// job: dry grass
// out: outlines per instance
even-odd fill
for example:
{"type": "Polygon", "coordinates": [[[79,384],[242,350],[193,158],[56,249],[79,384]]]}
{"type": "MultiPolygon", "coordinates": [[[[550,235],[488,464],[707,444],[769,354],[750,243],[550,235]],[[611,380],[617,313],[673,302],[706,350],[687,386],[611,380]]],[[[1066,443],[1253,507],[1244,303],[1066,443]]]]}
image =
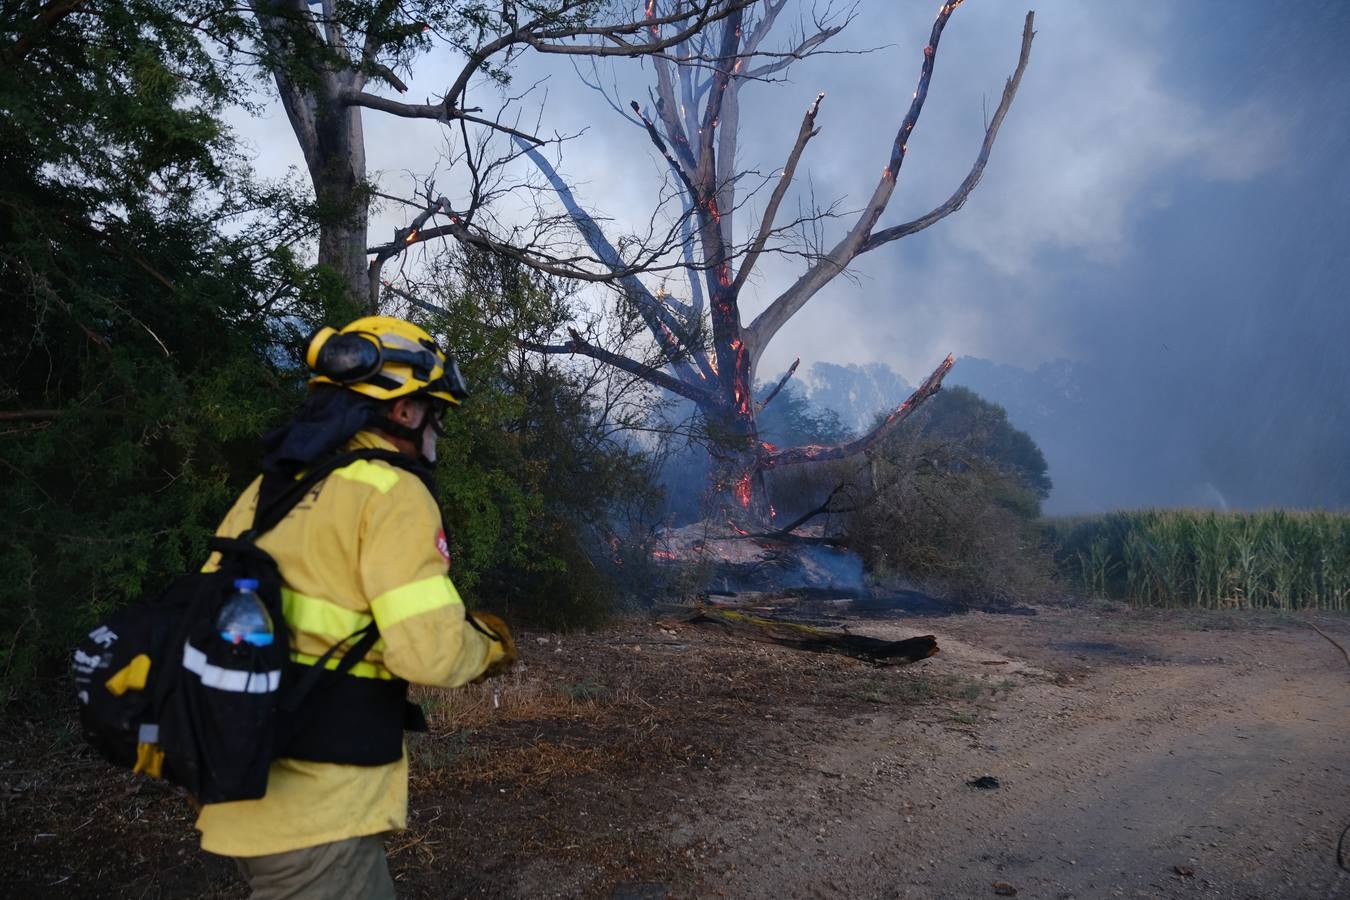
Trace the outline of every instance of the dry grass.
{"type": "Polygon", "coordinates": [[[469,783],[486,782],[511,782],[520,786],[535,786],[556,777],[572,777],[601,774],[612,769],[613,751],[609,748],[580,748],[550,741],[542,741],[534,744],[498,750],[484,756],[479,762],[465,771],[462,778],[469,783]]]}
{"type": "MultiPolygon", "coordinates": [[[[412,693],[428,714],[430,733],[410,736],[410,828],[391,840],[391,858],[402,896],[419,897],[528,895],[532,868],[547,859],[550,873],[576,873],[577,884],[608,886],[621,881],[677,880],[684,862],[671,860],[662,822],[692,792],[710,790],[745,765],[792,766],[794,746],[833,739],[842,723],[875,707],[861,696],[872,685],[888,705],[961,702],[941,699],[960,686],[930,685],[920,672],[882,672],[850,659],[734,640],[692,626],[663,629],[651,623],[630,621],[590,635],[522,636],[525,668],[505,678],[452,691],[416,687],[412,693]]],[[[96,762],[83,748],[69,722],[14,727],[0,744],[0,830],[7,837],[0,877],[18,895],[236,898],[245,893],[228,862],[197,851],[191,812],[178,794],[96,762]]]]}
{"type": "Polygon", "coordinates": [[[582,688],[559,683],[526,671],[453,690],[416,686],[411,690],[411,698],[422,705],[432,734],[442,734],[504,722],[560,719],[595,718],[600,708],[598,699],[582,688]]]}

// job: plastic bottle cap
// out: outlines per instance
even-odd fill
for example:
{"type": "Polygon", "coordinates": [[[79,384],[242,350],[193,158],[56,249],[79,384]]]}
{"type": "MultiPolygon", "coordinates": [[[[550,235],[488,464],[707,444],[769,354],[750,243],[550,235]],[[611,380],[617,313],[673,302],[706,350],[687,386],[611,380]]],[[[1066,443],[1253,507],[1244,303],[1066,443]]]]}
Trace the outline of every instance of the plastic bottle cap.
{"type": "Polygon", "coordinates": [[[244,591],[256,591],[259,585],[258,580],[249,578],[242,578],[234,580],[234,586],[237,590],[244,591]]]}

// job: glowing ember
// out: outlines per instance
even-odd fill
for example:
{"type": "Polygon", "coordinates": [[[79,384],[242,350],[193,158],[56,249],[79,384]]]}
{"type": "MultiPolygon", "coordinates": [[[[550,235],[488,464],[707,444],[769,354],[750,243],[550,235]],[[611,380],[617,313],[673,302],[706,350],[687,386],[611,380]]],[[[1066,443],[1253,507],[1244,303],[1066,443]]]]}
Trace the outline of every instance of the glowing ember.
{"type": "Polygon", "coordinates": [[[735,495],[738,502],[743,508],[748,508],[750,504],[752,488],[752,477],[750,473],[746,473],[738,479],[735,489],[735,495]]]}
{"type": "Polygon", "coordinates": [[[652,558],[663,560],[675,560],[678,558],[676,554],[668,550],[654,549],[651,553],[652,558]]]}
{"type": "Polygon", "coordinates": [[[405,243],[409,244],[413,243],[416,239],[419,233],[418,229],[414,228],[409,233],[405,238],[405,243]]]}

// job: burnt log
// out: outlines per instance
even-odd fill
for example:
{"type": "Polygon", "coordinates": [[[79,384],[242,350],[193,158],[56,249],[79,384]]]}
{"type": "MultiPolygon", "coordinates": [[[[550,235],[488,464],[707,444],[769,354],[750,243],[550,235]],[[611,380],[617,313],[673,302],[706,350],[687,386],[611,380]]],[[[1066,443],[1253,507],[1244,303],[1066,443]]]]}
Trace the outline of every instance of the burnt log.
{"type": "Polygon", "coordinates": [[[918,662],[940,652],[934,635],[928,635],[894,641],[824,629],[800,623],[763,617],[732,609],[701,607],[683,621],[688,624],[717,627],[727,633],[755,641],[775,644],[809,652],[831,653],[845,655],[877,665],[899,665],[918,662]]]}

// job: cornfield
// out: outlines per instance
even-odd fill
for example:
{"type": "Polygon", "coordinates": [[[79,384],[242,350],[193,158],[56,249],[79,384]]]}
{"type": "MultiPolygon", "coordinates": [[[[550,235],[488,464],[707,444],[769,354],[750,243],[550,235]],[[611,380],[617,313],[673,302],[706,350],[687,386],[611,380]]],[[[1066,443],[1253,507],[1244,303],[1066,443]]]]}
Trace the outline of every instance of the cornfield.
{"type": "Polygon", "coordinates": [[[1214,608],[1316,609],[1350,611],[1350,513],[1271,511],[1250,513],[1223,513],[1193,510],[1140,510],[1083,518],[1048,520],[1045,533],[1060,573],[1084,593],[1144,606],[1214,608]]]}

